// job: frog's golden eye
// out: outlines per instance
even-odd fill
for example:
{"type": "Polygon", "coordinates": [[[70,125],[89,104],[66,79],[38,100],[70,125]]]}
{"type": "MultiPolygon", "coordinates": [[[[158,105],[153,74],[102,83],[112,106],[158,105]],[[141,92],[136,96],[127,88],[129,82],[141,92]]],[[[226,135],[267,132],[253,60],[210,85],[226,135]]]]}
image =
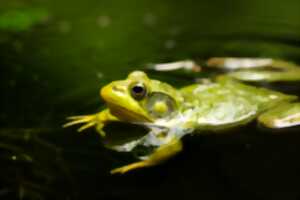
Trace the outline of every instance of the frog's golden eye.
{"type": "Polygon", "coordinates": [[[142,99],[146,96],[147,92],[147,90],[144,84],[142,83],[134,83],[130,88],[130,92],[132,97],[137,100],[141,100],[142,99]]]}

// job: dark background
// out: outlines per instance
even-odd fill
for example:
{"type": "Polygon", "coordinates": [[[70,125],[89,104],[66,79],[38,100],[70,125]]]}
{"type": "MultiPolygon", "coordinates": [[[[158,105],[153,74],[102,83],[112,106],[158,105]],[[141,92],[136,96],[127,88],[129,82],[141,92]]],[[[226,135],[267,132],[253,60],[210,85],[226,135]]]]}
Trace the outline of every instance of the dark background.
{"type": "MultiPolygon", "coordinates": [[[[110,175],[109,170],[132,161],[131,155],[125,155],[105,149],[101,143],[101,139],[93,129],[82,134],[78,134],[75,128],[65,129],[61,128],[66,116],[93,113],[103,107],[103,103],[98,94],[101,87],[110,81],[124,78],[132,70],[143,69],[146,63],[155,63],[173,61],[183,59],[194,59],[223,56],[271,57],[300,62],[300,2],[296,0],[254,0],[250,1],[226,0],[179,1],[163,0],[88,0],[83,1],[65,0],[0,0],[0,127],[0,199],[151,199],[170,198],[212,200],[217,199],[300,200],[300,142],[299,129],[295,129],[272,133],[266,130],[259,130],[254,123],[242,129],[234,130],[232,134],[213,136],[198,136],[184,138],[184,152],[161,166],[139,170],[123,175],[110,175]]],[[[110,134],[124,133],[129,135],[141,131],[138,127],[121,124],[117,124],[107,128],[110,134]]],[[[281,86],[277,88],[289,93],[300,94],[299,83],[291,83],[288,88],[281,86]]],[[[165,80],[178,86],[193,82],[175,77],[165,77],[165,80]]]]}

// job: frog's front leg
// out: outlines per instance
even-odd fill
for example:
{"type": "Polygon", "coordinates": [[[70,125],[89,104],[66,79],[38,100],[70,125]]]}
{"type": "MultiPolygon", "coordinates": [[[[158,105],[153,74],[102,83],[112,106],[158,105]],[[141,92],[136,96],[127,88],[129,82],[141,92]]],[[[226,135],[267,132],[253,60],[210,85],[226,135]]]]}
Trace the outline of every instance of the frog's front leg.
{"type": "Polygon", "coordinates": [[[300,67],[294,63],[282,60],[278,60],[269,58],[249,58],[219,57],[221,58],[215,57],[217,58],[212,58],[208,59],[206,63],[207,67],[213,68],[217,68],[231,70],[224,76],[228,76],[242,81],[253,81],[251,82],[260,81],[266,81],[270,82],[279,81],[300,81],[300,67]]]}
{"type": "Polygon", "coordinates": [[[135,169],[153,166],[159,164],[173,156],[182,150],[182,142],[177,138],[173,138],[171,141],[163,145],[158,148],[150,155],[144,160],[133,163],[122,167],[111,170],[112,175],[113,174],[120,173],[122,174],[135,169]]]}
{"type": "Polygon", "coordinates": [[[67,127],[79,124],[85,124],[79,128],[78,131],[80,132],[86,129],[91,127],[96,126],[97,131],[99,132],[101,136],[105,136],[105,134],[103,130],[103,128],[106,123],[110,121],[119,121],[118,118],[111,114],[109,110],[107,109],[95,114],[78,116],[73,116],[66,118],[70,120],[71,121],[63,125],[63,127],[67,127]]]}
{"type": "Polygon", "coordinates": [[[266,112],[259,116],[258,121],[264,126],[268,128],[278,129],[281,128],[286,128],[300,125],[300,103],[296,102],[298,103],[286,103],[282,104],[271,110],[266,112]]]}

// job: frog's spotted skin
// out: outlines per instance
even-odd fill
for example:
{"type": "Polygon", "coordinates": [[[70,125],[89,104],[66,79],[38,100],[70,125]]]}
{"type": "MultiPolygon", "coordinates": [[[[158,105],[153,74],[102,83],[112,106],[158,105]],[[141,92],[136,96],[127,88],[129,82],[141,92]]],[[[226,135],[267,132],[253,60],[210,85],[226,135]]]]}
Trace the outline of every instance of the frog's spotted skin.
{"type": "MultiPolygon", "coordinates": [[[[150,79],[144,72],[138,71],[130,73],[127,79],[112,82],[101,89],[101,96],[105,101],[108,108],[98,113],[91,115],[70,117],[71,121],[65,125],[65,127],[77,124],[85,123],[78,131],[94,126],[99,133],[104,136],[103,128],[109,121],[121,121],[143,125],[149,128],[149,133],[141,138],[113,148],[118,151],[131,151],[142,146],[154,148],[152,153],[139,157],[141,161],[112,170],[111,173],[123,173],[138,168],[156,165],[167,159],[182,150],[182,145],[180,140],[184,135],[196,132],[200,134],[208,129],[213,134],[229,128],[240,126],[255,120],[267,128],[282,128],[300,125],[300,103],[296,102],[298,97],[266,89],[247,85],[237,80],[253,81],[255,79],[245,79],[245,74],[243,70],[265,81],[273,81],[300,80],[300,69],[296,65],[281,61],[271,62],[273,59],[245,59],[227,58],[212,58],[207,63],[208,68],[214,66],[226,68],[237,70],[200,84],[194,84],[180,89],[176,89],[166,83],[150,79]],[[280,70],[268,70],[267,67],[275,68],[280,70]]],[[[191,61],[171,63],[172,67],[188,63],[190,69],[195,69],[191,65],[191,61]]],[[[168,64],[159,64],[159,67],[168,67],[168,64]]]]}
{"type": "Polygon", "coordinates": [[[184,107],[191,107],[194,111],[198,129],[222,129],[227,126],[234,126],[246,123],[255,118],[259,114],[272,107],[279,104],[281,102],[290,101],[296,99],[296,96],[286,95],[278,92],[272,91],[262,88],[256,88],[251,86],[245,85],[231,79],[227,79],[223,78],[222,80],[218,80],[217,82],[205,85],[194,85],[181,89],[183,95],[185,100],[184,107]]]}

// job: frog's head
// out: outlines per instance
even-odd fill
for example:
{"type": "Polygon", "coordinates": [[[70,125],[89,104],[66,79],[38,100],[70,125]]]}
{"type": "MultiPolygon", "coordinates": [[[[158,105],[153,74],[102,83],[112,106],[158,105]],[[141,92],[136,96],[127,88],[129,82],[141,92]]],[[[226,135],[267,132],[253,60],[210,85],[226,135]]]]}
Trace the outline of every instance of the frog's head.
{"type": "Polygon", "coordinates": [[[152,122],[160,118],[165,118],[170,116],[176,112],[182,100],[180,93],[173,87],[165,83],[155,80],[151,80],[144,72],[140,71],[134,71],[128,75],[127,79],[118,81],[114,81],[107,85],[102,88],[100,93],[102,97],[105,101],[112,114],[121,119],[125,121],[134,122],[152,122]]]}

